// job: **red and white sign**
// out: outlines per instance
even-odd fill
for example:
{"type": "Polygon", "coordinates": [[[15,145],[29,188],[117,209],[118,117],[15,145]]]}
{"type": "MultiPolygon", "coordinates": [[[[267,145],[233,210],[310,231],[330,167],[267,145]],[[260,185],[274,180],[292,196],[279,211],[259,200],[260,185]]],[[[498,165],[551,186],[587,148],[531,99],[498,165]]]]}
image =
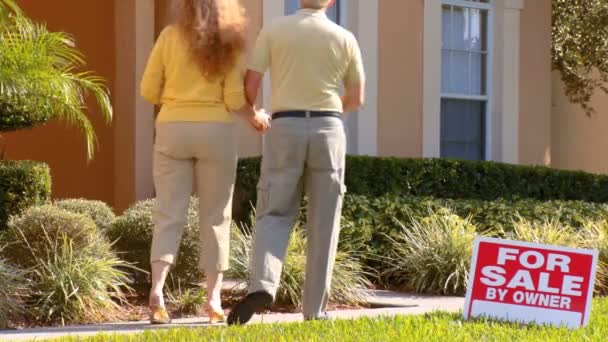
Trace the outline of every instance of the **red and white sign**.
{"type": "Polygon", "coordinates": [[[575,328],[585,326],[589,319],[598,255],[597,251],[577,249],[489,238],[478,237],[475,242],[464,312],[465,319],[476,317],[484,317],[517,322],[545,324],[575,328]]]}

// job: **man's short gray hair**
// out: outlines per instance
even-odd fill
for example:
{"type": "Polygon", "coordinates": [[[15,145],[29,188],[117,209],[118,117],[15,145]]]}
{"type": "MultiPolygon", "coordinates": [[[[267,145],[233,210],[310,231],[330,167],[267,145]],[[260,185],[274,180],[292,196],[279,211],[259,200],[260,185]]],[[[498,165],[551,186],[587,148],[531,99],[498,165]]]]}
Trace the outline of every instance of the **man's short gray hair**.
{"type": "Polygon", "coordinates": [[[303,6],[311,8],[315,8],[319,9],[324,8],[328,6],[331,0],[301,0],[303,6]]]}

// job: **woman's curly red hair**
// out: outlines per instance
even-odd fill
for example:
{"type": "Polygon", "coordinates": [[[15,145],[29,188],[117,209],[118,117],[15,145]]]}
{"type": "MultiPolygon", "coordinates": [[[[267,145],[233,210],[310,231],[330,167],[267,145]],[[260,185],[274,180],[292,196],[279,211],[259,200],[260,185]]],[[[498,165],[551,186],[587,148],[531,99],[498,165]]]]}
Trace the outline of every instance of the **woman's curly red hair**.
{"type": "Polygon", "coordinates": [[[205,77],[211,80],[221,78],[233,68],[245,48],[245,40],[246,20],[242,6],[238,0],[175,0],[177,19],[177,24],[188,43],[192,57],[205,77]]]}

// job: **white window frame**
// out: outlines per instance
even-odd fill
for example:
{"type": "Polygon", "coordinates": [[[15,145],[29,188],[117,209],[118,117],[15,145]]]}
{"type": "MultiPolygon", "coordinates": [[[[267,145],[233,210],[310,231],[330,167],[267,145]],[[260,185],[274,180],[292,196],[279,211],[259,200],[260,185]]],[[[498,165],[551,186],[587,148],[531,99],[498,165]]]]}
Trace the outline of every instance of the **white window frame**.
{"type": "MultiPolygon", "coordinates": [[[[475,2],[466,0],[441,0],[441,6],[445,5],[466,8],[478,9],[487,11],[487,29],[485,33],[487,44],[487,50],[485,54],[486,72],[485,78],[486,86],[486,95],[469,95],[449,93],[445,93],[440,89],[440,98],[439,102],[444,99],[485,101],[484,126],[484,160],[493,160],[493,123],[492,119],[493,107],[493,83],[494,37],[494,9],[495,5],[493,0],[486,3],[475,2]]],[[[441,59],[443,47],[441,47],[439,52],[440,58],[440,67],[442,64],[441,59]]],[[[440,80],[444,78],[440,71],[440,80]]],[[[439,125],[441,125],[441,118],[439,118],[439,125]]],[[[440,20],[441,25],[444,20],[440,20]]],[[[440,141],[442,136],[439,136],[440,141]]]]}
{"type": "MultiPolygon", "coordinates": [[[[348,15],[347,8],[347,4],[345,0],[336,0],[334,6],[337,6],[337,21],[336,23],[342,26],[344,26],[347,21],[346,19],[348,15]]],[[[286,16],[288,14],[286,13],[285,12],[285,7],[284,2],[282,6],[283,8],[283,12],[286,16]]],[[[282,0],[285,1],[287,0],[282,0]]]]}

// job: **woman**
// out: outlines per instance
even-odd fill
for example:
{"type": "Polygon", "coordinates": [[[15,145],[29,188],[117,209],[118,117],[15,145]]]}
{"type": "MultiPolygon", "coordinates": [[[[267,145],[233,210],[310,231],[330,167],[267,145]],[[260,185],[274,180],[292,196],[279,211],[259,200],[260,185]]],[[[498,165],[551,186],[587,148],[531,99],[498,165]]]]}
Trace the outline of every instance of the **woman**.
{"type": "Polygon", "coordinates": [[[156,121],[156,138],[154,150],[154,178],[157,200],[154,212],[155,228],[151,251],[152,281],[150,296],[151,324],[170,324],[170,318],[164,306],[163,289],[168,272],[175,261],[185,223],[189,201],[194,182],[199,200],[201,247],[200,266],[207,275],[207,302],[205,306],[212,323],[224,320],[220,296],[223,273],[228,267],[232,196],[237,162],[234,119],[230,112],[236,112],[247,119],[254,128],[262,132],[268,128],[268,115],[254,111],[246,102],[243,86],[243,70],[241,63],[244,47],[245,19],[238,0],[176,0],[177,23],[166,28],[161,34],[151,54],[141,85],[142,96],[151,102],[162,106],[156,121]]]}

